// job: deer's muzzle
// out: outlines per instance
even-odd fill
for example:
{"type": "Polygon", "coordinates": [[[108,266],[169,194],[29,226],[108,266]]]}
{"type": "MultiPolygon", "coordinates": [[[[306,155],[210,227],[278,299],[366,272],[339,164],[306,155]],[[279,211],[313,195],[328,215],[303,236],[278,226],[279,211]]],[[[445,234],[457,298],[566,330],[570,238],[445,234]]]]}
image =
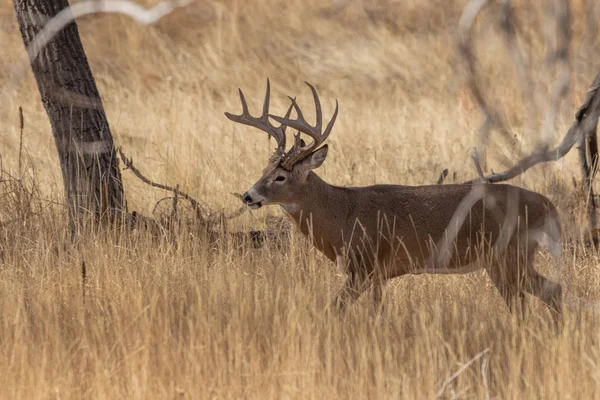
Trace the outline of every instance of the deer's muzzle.
{"type": "Polygon", "coordinates": [[[261,207],[262,205],[262,200],[255,200],[249,192],[247,192],[242,195],[242,200],[249,208],[253,209],[257,209],[261,207]]]}

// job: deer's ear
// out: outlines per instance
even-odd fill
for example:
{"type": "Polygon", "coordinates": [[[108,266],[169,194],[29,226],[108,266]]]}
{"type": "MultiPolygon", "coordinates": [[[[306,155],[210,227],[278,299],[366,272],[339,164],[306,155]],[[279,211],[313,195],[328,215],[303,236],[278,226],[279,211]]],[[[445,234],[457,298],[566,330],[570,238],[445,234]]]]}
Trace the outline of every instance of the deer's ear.
{"type": "Polygon", "coordinates": [[[306,169],[311,170],[315,169],[320,167],[324,161],[327,155],[328,151],[328,146],[327,144],[319,149],[313,152],[301,161],[301,166],[306,169]]]}

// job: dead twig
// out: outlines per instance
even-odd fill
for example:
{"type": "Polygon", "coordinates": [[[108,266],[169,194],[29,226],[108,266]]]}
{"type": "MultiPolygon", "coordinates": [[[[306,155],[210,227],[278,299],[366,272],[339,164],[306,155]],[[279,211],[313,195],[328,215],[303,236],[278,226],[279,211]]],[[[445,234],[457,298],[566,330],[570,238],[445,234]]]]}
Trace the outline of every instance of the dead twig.
{"type": "Polygon", "coordinates": [[[487,357],[483,357],[482,363],[481,366],[481,372],[482,382],[485,389],[484,398],[485,400],[489,400],[490,399],[489,386],[488,386],[486,370],[487,364],[487,357]]]}
{"type": "Polygon", "coordinates": [[[121,157],[121,159],[125,166],[125,169],[129,169],[137,177],[143,182],[153,187],[154,187],[172,192],[181,197],[189,201],[194,211],[196,212],[197,218],[201,220],[204,219],[202,213],[208,214],[208,211],[195,199],[186,193],[182,192],[176,186],[175,188],[167,185],[155,182],[147,178],[134,166],[131,158],[127,158],[123,151],[121,147],[118,147],[117,150],[121,157]]]}
{"type": "Polygon", "coordinates": [[[460,368],[445,380],[440,389],[436,394],[436,398],[441,398],[443,395],[447,387],[461,374],[471,365],[476,361],[488,353],[490,349],[486,348],[460,367],[460,368]]]}
{"type": "MultiPolygon", "coordinates": [[[[159,204],[165,200],[173,200],[172,207],[171,218],[175,217],[177,213],[179,198],[183,198],[189,202],[198,220],[211,224],[217,221],[224,221],[239,217],[248,209],[245,205],[236,210],[228,214],[221,212],[213,212],[203,206],[195,199],[188,194],[180,190],[178,184],[174,187],[167,185],[155,182],[146,177],[135,167],[131,158],[126,157],[120,146],[117,150],[126,169],[128,169],[143,182],[151,186],[172,192],[175,195],[171,197],[165,197],[157,202],[153,210],[153,215],[159,204]]],[[[238,198],[242,196],[236,193],[231,193],[238,198]]]]}
{"type": "Polygon", "coordinates": [[[22,176],[22,161],[23,145],[23,141],[24,121],[23,110],[21,106],[19,106],[19,111],[20,133],[20,140],[19,147],[18,162],[18,166],[19,176],[22,176]]]}
{"type": "Polygon", "coordinates": [[[87,280],[87,270],[85,261],[82,261],[81,267],[82,287],[82,302],[85,307],[85,300],[87,280]]]}
{"type": "Polygon", "coordinates": [[[481,166],[480,163],[478,155],[477,148],[473,148],[473,151],[471,156],[475,165],[478,174],[480,179],[482,183],[488,183],[488,180],[486,179],[481,166]]]}

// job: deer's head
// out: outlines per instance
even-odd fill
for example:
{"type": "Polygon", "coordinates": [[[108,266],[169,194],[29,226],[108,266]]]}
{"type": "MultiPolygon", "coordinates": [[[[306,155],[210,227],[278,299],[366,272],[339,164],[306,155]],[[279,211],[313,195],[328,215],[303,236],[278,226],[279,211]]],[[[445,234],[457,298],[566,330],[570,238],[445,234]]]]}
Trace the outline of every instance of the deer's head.
{"type": "Polygon", "coordinates": [[[269,114],[270,92],[270,85],[268,80],[262,115],[258,117],[251,116],[243,93],[240,88],[239,92],[242,105],[242,115],[224,114],[232,121],[255,127],[266,132],[276,140],[277,147],[274,153],[270,158],[261,178],[242,196],[242,201],[254,210],[264,205],[272,204],[287,205],[294,204],[306,189],[306,181],[310,172],[322,165],[326,157],[328,149],[327,145],[320,147],[330,134],[336,119],[338,111],[337,99],[334,115],[322,133],[322,114],[320,101],[315,88],[307,82],[313,94],[316,110],[316,123],[314,127],[308,124],[294,98],[290,98],[291,104],[284,117],[269,114]],[[287,126],[299,131],[294,137],[294,145],[286,152],[286,130],[287,126]],[[307,146],[300,136],[303,132],[314,140],[307,146]],[[297,113],[297,119],[289,119],[293,109],[297,113]],[[281,124],[276,127],[270,122],[270,118],[281,124]]]}

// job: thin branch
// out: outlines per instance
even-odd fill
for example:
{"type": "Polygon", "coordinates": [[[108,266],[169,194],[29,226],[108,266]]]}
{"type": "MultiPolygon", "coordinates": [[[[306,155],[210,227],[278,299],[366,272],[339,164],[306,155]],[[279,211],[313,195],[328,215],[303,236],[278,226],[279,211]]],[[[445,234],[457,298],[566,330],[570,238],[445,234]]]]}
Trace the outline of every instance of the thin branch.
{"type": "Polygon", "coordinates": [[[485,389],[484,398],[485,400],[489,400],[490,398],[489,388],[488,386],[486,370],[487,364],[487,359],[488,358],[484,357],[483,358],[481,366],[481,374],[483,385],[485,389]]]}
{"type": "Polygon", "coordinates": [[[534,89],[534,85],[532,77],[528,71],[526,59],[520,50],[517,42],[516,27],[514,20],[514,14],[511,0],[503,0],[503,12],[501,22],[501,27],[504,32],[509,52],[516,67],[516,69],[519,80],[522,84],[523,91],[530,96],[533,97],[534,89]]]}
{"type": "Polygon", "coordinates": [[[451,383],[471,365],[490,351],[490,349],[486,348],[460,367],[459,369],[445,380],[440,389],[436,394],[436,398],[441,398],[443,395],[448,385],[451,383]]]}
{"type": "Polygon", "coordinates": [[[478,174],[481,182],[486,183],[488,183],[487,179],[486,179],[482,169],[478,155],[477,148],[473,148],[473,151],[471,156],[475,165],[478,174]]]}
{"type": "Polygon", "coordinates": [[[571,40],[570,15],[569,0],[555,0],[556,36],[556,47],[554,53],[549,57],[548,62],[556,65],[557,69],[556,78],[551,87],[550,100],[547,114],[545,120],[544,143],[548,143],[552,140],[555,129],[556,119],[561,101],[568,92],[570,85],[570,74],[571,70],[569,60],[569,49],[571,40]]]}
{"type": "Polygon", "coordinates": [[[178,204],[179,184],[177,184],[175,188],[174,195],[172,203],[172,207],[171,218],[173,219],[177,216],[178,204]]]}
{"type": "Polygon", "coordinates": [[[181,191],[177,188],[172,187],[164,184],[157,183],[145,177],[133,164],[132,159],[126,157],[121,147],[118,147],[117,150],[121,157],[121,159],[125,166],[125,169],[131,170],[134,174],[137,177],[145,183],[153,187],[154,187],[172,192],[181,197],[189,201],[192,207],[196,211],[198,219],[203,219],[202,213],[209,214],[206,210],[199,202],[189,195],[181,191]]]}
{"type": "MultiPolygon", "coordinates": [[[[161,200],[157,203],[152,213],[154,213],[159,203],[163,200],[171,199],[173,202],[173,206],[172,216],[176,212],[178,197],[180,197],[190,202],[192,208],[196,213],[196,217],[201,221],[205,220],[202,214],[206,214],[209,222],[214,222],[214,220],[221,219],[227,220],[236,218],[244,213],[249,208],[245,205],[234,211],[228,214],[220,213],[214,213],[204,207],[195,199],[188,194],[180,190],[178,184],[174,187],[155,182],[146,177],[134,166],[131,158],[127,158],[120,146],[117,150],[121,157],[121,159],[125,166],[125,169],[129,169],[137,177],[143,182],[153,187],[169,191],[175,194],[172,198],[168,197],[161,200]]],[[[242,197],[236,193],[231,193],[237,198],[242,197]]]]}
{"type": "MultiPolygon", "coordinates": [[[[573,146],[583,137],[589,135],[596,128],[600,114],[600,94],[597,92],[600,87],[600,72],[595,78],[587,93],[583,104],[576,113],[575,120],[567,132],[557,148],[549,150],[543,149],[534,151],[532,154],[524,158],[512,167],[505,171],[500,173],[494,173],[484,177],[490,183],[505,181],[514,178],[537,164],[558,160],[568,153],[573,146]]],[[[465,183],[471,183],[478,182],[480,178],[469,181],[465,183]]]]}
{"type": "MultiPolygon", "coordinates": [[[[19,106],[19,124],[20,128],[19,147],[18,162],[18,166],[19,176],[22,176],[22,166],[23,144],[24,121],[23,110],[21,106],[19,106]]],[[[1,169],[1,164],[0,167],[1,169]]]]}
{"type": "Polygon", "coordinates": [[[425,261],[426,269],[434,270],[447,268],[452,256],[453,246],[455,240],[466,219],[469,215],[473,207],[476,203],[484,198],[487,192],[487,185],[478,184],[474,184],[468,194],[464,197],[456,208],[452,217],[446,228],[445,233],[435,246],[429,257],[425,261]]]}
{"type": "Polygon", "coordinates": [[[81,268],[82,288],[82,302],[85,307],[86,290],[87,280],[87,270],[85,261],[82,261],[81,268]]]}
{"type": "MultiPolygon", "coordinates": [[[[26,49],[26,54],[21,61],[7,67],[6,75],[8,78],[4,81],[8,82],[0,91],[0,96],[8,98],[14,90],[14,85],[21,81],[27,70],[22,67],[22,63],[30,63],[34,61],[45,46],[66,26],[81,17],[92,14],[103,13],[116,13],[128,16],[141,25],[149,25],[157,22],[177,9],[190,4],[193,0],[165,0],[150,8],[146,8],[130,0],[86,0],[76,3],[66,8],[50,19],[43,15],[36,15],[32,18],[39,25],[44,25],[26,49]]],[[[98,100],[67,91],[63,88],[57,88],[55,95],[65,99],[70,104],[79,105],[83,108],[98,108],[98,100]]]]}
{"type": "Polygon", "coordinates": [[[488,142],[490,129],[497,128],[506,140],[510,140],[510,134],[506,128],[505,119],[501,112],[493,107],[491,103],[486,97],[482,88],[481,81],[477,70],[477,66],[473,43],[473,28],[478,16],[489,6],[489,0],[471,0],[464,9],[459,21],[459,50],[467,64],[468,80],[469,87],[472,94],[479,107],[484,115],[484,119],[478,130],[479,132],[479,147],[485,148],[488,142]]]}
{"type": "MultiPolygon", "coordinates": [[[[126,0],[89,0],[76,3],[63,10],[45,23],[43,29],[35,36],[26,50],[29,56],[31,62],[33,62],[43,48],[52,40],[54,36],[66,26],[78,18],[91,14],[104,13],[118,13],[128,16],[141,25],[147,25],[152,24],[179,8],[190,4],[191,0],[171,0],[163,1],[152,7],[147,9],[140,5],[132,1],[126,0]]],[[[39,15],[38,20],[43,23],[44,17],[39,15]]]]}

